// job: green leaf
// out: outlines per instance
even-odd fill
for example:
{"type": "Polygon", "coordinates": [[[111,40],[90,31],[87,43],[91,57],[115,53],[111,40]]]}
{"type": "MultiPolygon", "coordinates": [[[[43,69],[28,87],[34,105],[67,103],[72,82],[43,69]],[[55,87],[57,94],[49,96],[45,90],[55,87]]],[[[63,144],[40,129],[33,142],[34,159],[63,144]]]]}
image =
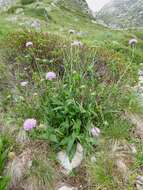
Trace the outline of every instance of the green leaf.
{"type": "Polygon", "coordinates": [[[75,138],[72,134],[72,136],[68,138],[67,152],[68,155],[70,155],[70,153],[74,144],[75,140],[75,138]]]}
{"type": "Polygon", "coordinates": [[[49,136],[49,140],[52,142],[56,142],[57,144],[58,141],[56,135],[52,134],[49,136]]]}
{"type": "Polygon", "coordinates": [[[60,143],[60,145],[67,145],[69,140],[69,137],[65,137],[60,143]]]}
{"type": "Polygon", "coordinates": [[[47,140],[51,142],[56,142],[57,143],[58,142],[57,138],[55,134],[50,134],[46,133],[38,136],[40,137],[38,138],[42,139],[47,140]]]}

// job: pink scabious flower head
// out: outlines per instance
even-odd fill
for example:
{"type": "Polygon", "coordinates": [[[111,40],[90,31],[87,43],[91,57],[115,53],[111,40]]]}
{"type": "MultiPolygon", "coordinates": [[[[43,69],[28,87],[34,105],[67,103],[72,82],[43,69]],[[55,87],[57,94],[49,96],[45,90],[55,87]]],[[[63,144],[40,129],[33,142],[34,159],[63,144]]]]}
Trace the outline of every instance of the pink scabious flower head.
{"type": "Polygon", "coordinates": [[[37,123],[38,122],[34,119],[32,118],[30,119],[26,119],[24,122],[23,127],[25,131],[27,131],[31,130],[36,127],[37,123]]]}
{"type": "Polygon", "coordinates": [[[52,80],[56,79],[56,73],[52,72],[48,72],[46,75],[46,80],[52,80]]]}
{"type": "Polygon", "coordinates": [[[34,44],[30,41],[25,43],[27,44],[25,45],[28,49],[28,47],[32,47],[33,45],[34,44]]]}
{"type": "Polygon", "coordinates": [[[71,46],[76,46],[83,47],[83,43],[79,41],[73,41],[71,44],[71,46]]]}
{"type": "Polygon", "coordinates": [[[129,40],[129,45],[134,46],[138,43],[138,40],[134,38],[129,40]]]}
{"type": "Polygon", "coordinates": [[[100,134],[100,129],[96,127],[94,127],[91,129],[91,133],[93,137],[98,137],[100,134]]]}

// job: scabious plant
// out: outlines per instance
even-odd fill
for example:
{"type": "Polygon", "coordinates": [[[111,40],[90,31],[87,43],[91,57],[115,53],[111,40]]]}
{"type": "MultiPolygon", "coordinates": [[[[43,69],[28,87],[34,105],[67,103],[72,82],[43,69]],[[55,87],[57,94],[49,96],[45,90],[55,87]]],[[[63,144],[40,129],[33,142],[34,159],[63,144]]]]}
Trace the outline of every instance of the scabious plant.
{"type": "Polygon", "coordinates": [[[37,123],[37,121],[36,120],[32,118],[33,119],[26,119],[24,122],[23,126],[24,130],[29,131],[36,127],[37,123]]]}
{"type": "MultiPolygon", "coordinates": [[[[111,126],[114,124],[115,115],[121,110],[121,102],[124,96],[125,98],[125,90],[119,87],[124,83],[125,85],[128,74],[133,74],[130,72],[125,73],[129,68],[125,60],[117,54],[111,52],[104,48],[87,48],[85,44],[83,48],[72,48],[71,45],[80,47],[82,44],[78,41],[73,41],[72,45],[71,41],[67,41],[53,35],[43,33],[23,32],[23,33],[11,35],[9,41],[13,40],[13,44],[10,44],[11,50],[14,46],[14,56],[19,62],[21,72],[28,81],[31,81],[24,93],[25,99],[16,104],[15,105],[17,113],[23,118],[36,118],[46,127],[42,128],[38,127],[38,130],[34,130],[29,134],[34,138],[38,138],[46,140],[52,144],[57,149],[66,149],[68,154],[72,154],[72,151],[76,148],[77,143],[81,143],[89,151],[96,145],[101,128],[103,136],[105,133],[105,128],[110,131],[111,126]],[[26,42],[33,42],[26,45],[29,47],[34,44],[34,48],[25,48],[26,42]],[[106,120],[112,123],[107,127],[105,123],[106,120]],[[45,86],[45,80],[50,81],[45,86]],[[23,68],[27,68],[25,72],[23,73],[23,68]],[[61,72],[61,68],[64,68],[64,72],[61,72]],[[46,74],[45,71],[49,71],[46,74]]],[[[24,128],[28,132],[36,126],[35,121],[25,121],[24,128]]],[[[24,80],[19,76],[19,81],[24,80]]]]}

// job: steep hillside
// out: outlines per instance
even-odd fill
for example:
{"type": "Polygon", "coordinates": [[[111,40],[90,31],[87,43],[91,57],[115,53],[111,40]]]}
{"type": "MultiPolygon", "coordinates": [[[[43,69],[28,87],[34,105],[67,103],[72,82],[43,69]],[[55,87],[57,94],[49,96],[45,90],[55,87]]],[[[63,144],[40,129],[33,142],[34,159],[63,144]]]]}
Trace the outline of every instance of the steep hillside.
{"type": "Polygon", "coordinates": [[[15,3],[15,0],[0,0],[0,10],[2,10],[8,8],[8,6],[9,6],[13,3],[15,3]]]}
{"type": "Polygon", "coordinates": [[[143,161],[143,150],[142,146],[143,136],[142,116],[143,112],[143,105],[142,101],[143,97],[143,56],[142,52],[143,46],[143,30],[112,30],[103,26],[96,24],[89,12],[87,5],[85,1],[71,0],[45,0],[41,1],[33,0],[18,0],[13,4],[0,14],[0,190],[95,190],[100,189],[113,190],[142,189],[143,179],[142,173],[143,161]],[[130,45],[128,41],[135,37],[136,44],[130,45]]]}
{"type": "Polygon", "coordinates": [[[129,28],[134,27],[132,28],[139,27],[143,27],[143,1],[141,0],[112,0],[111,2],[104,6],[100,12],[98,13],[97,14],[96,18],[101,22],[102,22],[108,26],[112,27],[113,28],[129,28]]]}

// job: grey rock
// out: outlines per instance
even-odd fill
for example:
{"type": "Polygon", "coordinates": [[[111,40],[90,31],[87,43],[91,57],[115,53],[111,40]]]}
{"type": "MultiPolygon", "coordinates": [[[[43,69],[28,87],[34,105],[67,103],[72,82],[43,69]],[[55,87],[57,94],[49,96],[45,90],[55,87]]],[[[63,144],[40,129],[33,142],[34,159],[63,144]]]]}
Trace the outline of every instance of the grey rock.
{"type": "Polygon", "coordinates": [[[136,184],[137,190],[143,190],[143,176],[138,176],[136,179],[136,184]]]}
{"type": "Polygon", "coordinates": [[[31,27],[35,29],[36,30],[40,30],[41,28],[41,24],[39,20],[36,20],[32,22],[31,27]]]}
{"type": "Polygon", "coordinates": [[[141,0],[112,0],[108,3],[97,13],[96,18],[97,20],[102,21],[106,25],[113,28],[130,28],[139,27],[143,27],[143,1],[141,0]]]}
{"type": "Polygon", "coordinates": [[[24,14],[23,10],[24,12],[23,8],[19,8],[15,10],[17,11],[14,13],[19,14],[24,14]]]}
{"type": "Polygon", "coordinates": [[[74,187],[70,187],[65,185],[61,187],[57,190],[78,190],[78,189],[74,187]]]}
{"type": "Polygon", "coordinates": [[[16,142],[23,144],[24,143],[28,143],[29,141],[29,139],[26,133],[23,129],[21,129],[18,134],[16,140],[16,142]]]}
{"type": "Polygon", "coordinates": [[[13,3],[17,1],[15,0],[0,0],[0,10],[4,10],[8,7],[13,3]]]}
{"type": "Polygon", "coordinates": [[[83,148],[78,142],[77,147],[77,148],[74,156],[72,160],[70,162],[70,160],[68,156],[65,151],[60,151],[57,156],[59,162],[63,168],[64,168],[63,173],[68,174],[75,168],[79,167],[83,159],[83,148]]]}
{"type": "Polygon", "coordinates": [[[143,70],[139,70],[138,74],[139,76],[143,76],[143,70]]]}

